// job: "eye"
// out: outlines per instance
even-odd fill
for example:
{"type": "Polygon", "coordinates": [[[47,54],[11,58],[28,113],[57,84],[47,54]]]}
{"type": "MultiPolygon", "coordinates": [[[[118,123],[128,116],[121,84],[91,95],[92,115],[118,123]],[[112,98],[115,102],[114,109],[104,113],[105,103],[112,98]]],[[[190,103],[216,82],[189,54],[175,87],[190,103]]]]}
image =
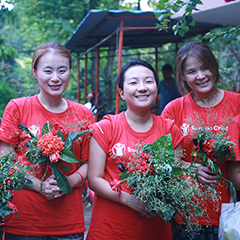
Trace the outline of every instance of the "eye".
{"type": "Polygon", "coordinates": [[[187,74],[192,75],[195,73],[195,70],[191,70],[187,71],[187,74]]]}
{"type": "Polygon", "coordinates": [[[59,72],[60,74],[64,74],[65,73],[67,69],[60,69],[59,72]]]}
{"type": "Polygon", "coordinates": [[[149,79],[146,79],[146,83],[150,84],[154,82],[155,81],[151,78],[147,78],[149,79]]]}
{"type": "Polygon", "coordinates": [[[51,74],[52,71],[50,69],[46,69],[43,71],[47,74],[51,74]]]}
{"type": "Polygon", "coordinates": [[[204,71],[208,70],[208,68],[204,65],[202,68],[204,71]]]}
{"type": "Polygon", "coordinates": [[[129,83],[127,84],[132,85],[136,85],[137,83],[137,81],[129,81],[129,83]]]}

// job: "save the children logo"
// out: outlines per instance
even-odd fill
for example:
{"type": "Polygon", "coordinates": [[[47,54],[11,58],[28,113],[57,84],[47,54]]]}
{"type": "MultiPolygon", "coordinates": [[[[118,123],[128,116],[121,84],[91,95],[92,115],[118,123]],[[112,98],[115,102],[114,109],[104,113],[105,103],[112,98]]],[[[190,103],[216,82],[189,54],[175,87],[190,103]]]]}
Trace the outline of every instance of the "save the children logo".
{"type": "Polygon", "coordinates": [[[39,136],[41,132],[41,131],[40,127],[33,125],[29,127],[29,129],[34,136],[39,136]]]}
{"type": "Polygon", "coordinates": [[[199,127],[192,125],[191,127],[190,124],[184,123],[183,123],[180,128],[181,134],[184,136],[190,135],[191,132],[197,132],[195,131],[200,130],[204,128],[207,131],[226,131],[226,132],[228,131],[228,127],[226,126],[220,126],[216,125],[212,126],[203,126],[199,127]]]}
{"type": "Polygon", "coordinates": [[[125,154],[126,149],[125,144],[120,143],[116,143],[112,148],[112,153],[116,156],[123,156],[124,152],[125,154]]]}

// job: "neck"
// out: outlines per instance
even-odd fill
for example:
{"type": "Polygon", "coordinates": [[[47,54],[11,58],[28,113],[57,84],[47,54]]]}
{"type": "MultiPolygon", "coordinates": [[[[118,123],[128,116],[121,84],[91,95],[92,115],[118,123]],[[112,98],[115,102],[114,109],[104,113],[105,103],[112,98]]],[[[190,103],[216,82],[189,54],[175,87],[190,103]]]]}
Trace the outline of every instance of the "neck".
{"type": "Polygon", "coordinates": [[[214,87],[212,91],[208,93],[204,94],[200,94],[195,92],[192,92],[192,96],[194,100],[199,106],[204,107],[213,107],[217,105],[222,99],[224,95],[224,94],[223,90],[219,89],[215,87],[214,87]]]}
{"type": "Polygon", "coordinates": [[[41,91],[38,96],[38,98],[41,104],[49,111],[55,113],[59,113],[64,112],[67,108],[68,106],[67,101],[60,96],[59,97],[55,97],[43,94],[41,91]]]}
{"type": "Polygon", "coordinates": [[[132,129],[137,132],[145,132],[149,130],[152,127],[153,121],[152,115],[150,111],[148,110],[149,111],[136,112],[136,113],[128,109],[127,110],[125,113],[125,116],[127,121],[132,129]]]}

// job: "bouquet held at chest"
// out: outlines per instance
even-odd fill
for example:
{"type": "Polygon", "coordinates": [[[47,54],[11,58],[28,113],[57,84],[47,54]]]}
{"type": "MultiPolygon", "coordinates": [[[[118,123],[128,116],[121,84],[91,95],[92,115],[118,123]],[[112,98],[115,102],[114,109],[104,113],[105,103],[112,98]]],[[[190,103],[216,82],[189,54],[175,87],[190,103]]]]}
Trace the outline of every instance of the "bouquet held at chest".
{"type": "Polygon", "coordinates": [[[34,186],[34,185],[31,180],[27,179],[26,177],[27,171],[30,167],[20,163],[12,161],[13,155],[16,153],[13,151],[9,153],[0,157],[0,217],[4,217],[12,213],[14,213],[18,216],[17,206],[11,203],[14,193],[14,191],[18,191],[25,188],[29,187],[34,186]]]}
{"type": "MultiPolygon", "coordinates": [[[[224,161],[227,161],[230,157],[234,161],[236,161],[236,157],[232,147],[236,144],[231,141],[229,141],[225,131],[219,131],[215,133],[208,131],[208,127],[203,127],[198,129],[198,130],[194,135],[193,139],[194,147],[192,154],[193,163],[200,162],[203,166],[208,167],[211,171],[215,173],[218,181],[226,185],[227,189],[228,187],[234,199],[234,203],[236,203],[236,192],[232,182],[227,179],[223,177],[223,174],[220,168],[220,164],[224,161]]],[[[215,187],[215,184],[213,184],[213,189],[215,194],[217,194],[215,187]]]]}
{"type": "Polygon", "coordinates": [[[123,182],[126,182],[126,186],[132,189],[132,194],[134,194],[140,198],[142,202],[146,203],[146,209],[149,211],[154,211],[163,219],[165,223],[169,222],[175,226],[176,221],[175,217],[177,216],[187,223],[188,227],[191,228],[191,219],[197,216],[202,216],[203,211],[199,204],[199,197],[203,198],[209,194],[205,192],[199,191],[200,183],[196,180],[196,176],[194,171],[195,167],[193,166],[182,166],[179,159],[175,157],[171,134],[169,134],[161,137],[151,144],[145,143],[136,145],[136,149],[131,155],[121,159],[118,167],[121,173],[119,175],[122,181],[117,181],[116,179],[111,183],[112,189],[120,194],[123,182]]]}
{"type": "Polygon", "coordinates": [[[26,154],[27,160],[33,164],[41,164],[45,163],[47,166],[45,173],[42,178],[42,180],[45,178],[48,170],[48,167],[52,168],[56,180],[59,187],[64,193],[68,194],[72,194],[72,189],[66,177],[59,168],[60,165],[63,170],[70,172],[69,168],[62,163],[65,162],[70,164],[75,163],[79,163],[80,161],[73,153],[73,142],[84,135],[92,131],[91,129],[81,131],[77,132],[65,132],[63,128],[57,123],[53,125],[49,122],[46,122],[42,128],[42,134],[40,138],[32,134],[30,130],[23,124],[19,125],[19,129],[27,134],[31,137],[29,141],[25,144],[28,149],[26,154]]]}

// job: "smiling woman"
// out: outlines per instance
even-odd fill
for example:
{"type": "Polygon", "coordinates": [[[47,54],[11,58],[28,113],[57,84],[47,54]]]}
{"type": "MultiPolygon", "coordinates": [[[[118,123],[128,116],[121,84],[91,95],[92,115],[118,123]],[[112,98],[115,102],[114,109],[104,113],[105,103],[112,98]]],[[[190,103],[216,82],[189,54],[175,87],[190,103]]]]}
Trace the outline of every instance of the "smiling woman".
{"type": "MultiPolygon", "coordinates": [[[[210,48],[205,43],[199,42],[190,42],[180,48],[176,56],[176,75],[180,91],[184,96],[170,102],[163,111],[161,116],[167,119],[173,119],[181,131],[184,138],[182,146],[185,151],[185,155],[182,161],[183,165],[188,165],[192,162],[193,136],[193,131],[196,129],[205,128],[213,134],[221,131],[223,135],[227,133],[228,127],[234,116],[239,113],[240,96],[238,93],[230,92],[217,88],[216,84],[219,79],[219,75],[218,64],[210,48]]],[[[217,179],[215,173],[208,168],[199,163],[197,165],[198,180],[206,184],[215,184],[217,193],[220,198],[218,204],[208,201],[206,203],[208,216],[204,215],[200,218],[195,217],[194,221],[201,223],[203,230],[196,236],[191,236],[187,237],[187,233],[185,230],[185,224],[181,222],[179,230],[174,230],[174,234],[173,239],[187,239],[191,240],[208,239],[218,240],[218,229],[221,203],[230,202],[230,193],[226,186],[220,184],[216,184],[217,179]]],[[[227,178],[227,163],[224,161],[220,164],[220,168],[223,173],[223,177],[227,178]]],[[[200,201],[203,202],[202,198],[200,201]]]]}
{"type": "Polygon", "coordinates": [[[118,166],[119,162],[119,158],[129,161],[128,154],[136,150],[135,148],[136,144],[147,143],[152,143],[161,136],[171,133],[173,138],[173,144],[176,149],[181,147],[181,138],[180,133],[172,121],[164,119],[151,113],[151,107],[157,96],[158,77],[152,66],[146,62],[137,59],[133,59],[128,61],[123,67],[117,79],[121,98],[127,102],[127,110],[117,115],[109,115],[104,117],[103,120],[91,126],[96,131],[93,131],[93,136],[90,142],[89,171],[88,170],[90,188],[96,193],[94,201],[90,226],[87,238],[89,240],[107,240],[111,239],[120,240],[130,240],[134,239],[143,240],[147,239],[151,240],[158,239],[160,235],[162,240],[172,239],[170,223],[166,224],[155,212],[146,210],[145,203],[140,201],[136,196],[131,194],[132,190],[125,185],[122,189],[120,195],[111,189],[112,180],[120,181],[118,166]]]}
{"type": "MultiPolygon", "coordinates": [[[[77,159],[83,160],[71,163],[64,158],[63,149],[60,140],[63,136],[86,129],[95,121],[92,112],[83,105],[65,99],[61,96],[68,86],[71,67],[72,57],[66,48],[57,42],[52,42],[41,45],[35,52],[32,61],[32,75],[37,79],[40,86],[40,93],[34,96],[15,99],[11,100],[5,109],[1,125],[2,131],[0,137],[0,150],[6,153],[14,149],[16,152],[15,159],[27,165],[35,163],[29,177],[36,186],[15,192],[12,203],[16,205],[19,213],[19,218],[11,215],[6,218],[4,227],[5,235],[5,240],[38,239],[71,239],[80,240],[84,239],[84,233],[85,229],[84,222],[82,198],[82,185],[87,177],[88,160],[89,136],[85,135],[80,137],[77,137],[71,147],[71,151],[77,159]],[[65,161],[58,165],[65,180],[65,177],[69,183],[72,195],[67,192],[63,192],[57,182],[59,171],[52,165],[54,172],[48,166],[46,161],[35,162],[39,159],[32,157],[34,161],[29,161],[29,141],[35,141],[45,134],[51,132],[53,138],[49,139],[45,138],[40,147],[50,148],[46,155],[55,154],[53,160],[62,157],[65,161]],[[49,145],[50,139],[58,139],[59,148],[49,145]],[[25,125],[28,132],[20,131],[19,133],[18,127],[25,125]],[[54,126],[60,126],[56,129],[51,127],[45,122],[49,122],[54,126]],[[56,137],[52,131],[55,131],[56,137]]],[[[35,148],[32,153],[38,154],[35,148]]]]}

